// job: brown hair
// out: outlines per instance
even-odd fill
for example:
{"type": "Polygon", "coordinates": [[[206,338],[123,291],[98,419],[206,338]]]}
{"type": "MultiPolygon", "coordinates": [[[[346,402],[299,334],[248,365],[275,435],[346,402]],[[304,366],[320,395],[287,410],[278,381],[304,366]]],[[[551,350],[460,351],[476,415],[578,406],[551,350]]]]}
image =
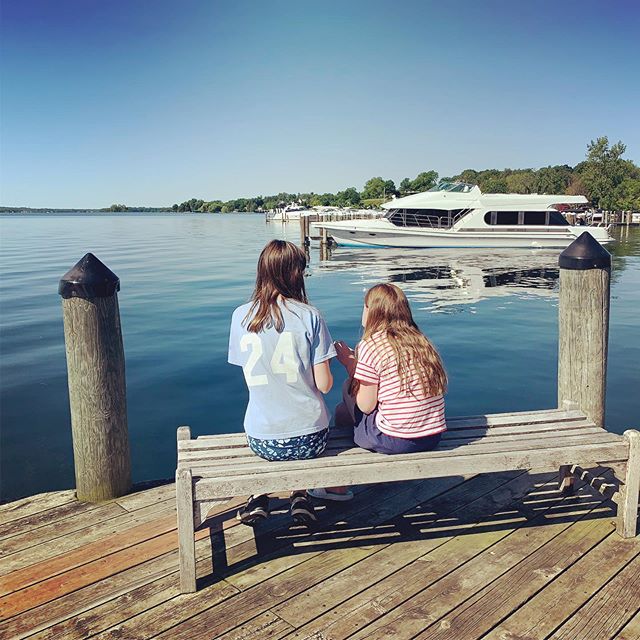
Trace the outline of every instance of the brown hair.
{"type": "Polygon", "coordinates": [[[249,311],[243,321],[247,326],[248,331],[256,333],[272,326],[280,333],[284,328],[284,321],[278,303],[278,298],[291,299],[307,304],[307,299],[304,282],[304,274],[307,262],[305,253],[297,246],[290,242],[279,240],[272,240],[263,249],[258,259],[255,289],[251,298],[252,304],[249,311]]]}
{"type": "Polygon", "coordinates": [[[370,288],[365,297],[365,305],[369,308],[363,336],[363,340],[370,340],[375,344],[382,337],[386,338],[393,351],[397,365],[401,391],[405,393],[409,390],[410,378],[416,374],[420,386],[425,396],[433,396],[445,393],[447,385],[447,376],[441,359],[436,349],[414,322],[408,300],[400,288],[392,284],[380,284],[370,288]]]}

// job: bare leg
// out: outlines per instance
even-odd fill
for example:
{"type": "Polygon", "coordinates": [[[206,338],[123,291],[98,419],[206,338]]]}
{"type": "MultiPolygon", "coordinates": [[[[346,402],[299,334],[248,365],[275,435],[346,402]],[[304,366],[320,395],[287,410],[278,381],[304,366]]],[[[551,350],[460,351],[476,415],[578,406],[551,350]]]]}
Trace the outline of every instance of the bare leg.
{"type": "Polygon", "coordinates": [[[344,382],[342,389],[342,403],[338,404],[335,411],[335,422],[336,426],[344,427],[353,426],[355,425],[355,400],[349,393],[349,389],[351,382],[350,378],[344,382]]]}
{"type": "MultiPolygon", "coordinates": [[[[353,427],[355,424],[355,400],[348,394],[351,379],[347,379],[342,387],[343,397],[343,401],[335,408],[335,427],[353,427]]],[[[326,490],[333,493],[344,494],[348,491],[347,487],[340,486],[338,487],[327,487],[326,490]]]]}

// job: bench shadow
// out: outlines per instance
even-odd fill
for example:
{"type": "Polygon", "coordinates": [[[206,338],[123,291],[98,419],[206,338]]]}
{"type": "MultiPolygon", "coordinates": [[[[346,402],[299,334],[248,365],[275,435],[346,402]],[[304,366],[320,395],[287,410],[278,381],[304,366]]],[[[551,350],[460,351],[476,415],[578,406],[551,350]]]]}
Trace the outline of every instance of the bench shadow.
{"type": "MultiPolygon", "coordinates": [[[[353,500],[345,503],[315,501],[319,522],[314,529],[295,526],[288,515],[288,500],[272,499],[271,516],[253,529],[253,536],[237,536],[225,535],[230,529],[226,520],[235,517],[235,512],[222,514],[203,526],[209,527],[209,538],[213,552],[214,573],[199,579],[199,588],[223,578],[282,557],[351,548],[370,547],[483,533],[544,526],[561,523],[571,524],[580,519],[594,520],[610,519],[615,515],[616,504],[595,494],[589,487],[582,486],[572,495],[564,496],[550,480],[548,474],[526,473],[530,482],[529,492],[523,495],[509,489],[509,480],[520,476],[519,471],[502,474],[505,482],[463,505],[458,496],[448,500],[446,491],[426,501],[407,507],[401,514],[385,519],[379,512],[381,505],[375,501],[377,485],[359,487],[353,500]],[[225,536],[231,546],[226,547],[225,536]]],[[[414,485],[418,495],[418,485],[434,481],[432,479],[402,482],[403,489],[414,485]]],[[[463,485],[465,479],[459,476],[459,484],[463,485]]]]}

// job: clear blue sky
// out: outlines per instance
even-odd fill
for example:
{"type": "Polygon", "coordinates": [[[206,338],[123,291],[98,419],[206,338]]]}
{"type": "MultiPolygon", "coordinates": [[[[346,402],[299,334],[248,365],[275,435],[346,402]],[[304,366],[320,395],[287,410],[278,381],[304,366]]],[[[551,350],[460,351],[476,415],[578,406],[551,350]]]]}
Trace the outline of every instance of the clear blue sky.
{"type": "Polygon", "coordinates": [[[432,168],[446,176],[467,168],[533,167],[582,161],[588,141],[602,134],[627,143],[627,158],[640,160],[640,2],[634,0],[413,2],[364,0],[283,1],[261,0],[2,0],[0,82],[1,205],[99,207],[113,203],[163,205],[194,197],[226,199],[285,191],[334,191],[351,186],[361,189],[366,179],[378,175],[397,181],[432,168]]]}

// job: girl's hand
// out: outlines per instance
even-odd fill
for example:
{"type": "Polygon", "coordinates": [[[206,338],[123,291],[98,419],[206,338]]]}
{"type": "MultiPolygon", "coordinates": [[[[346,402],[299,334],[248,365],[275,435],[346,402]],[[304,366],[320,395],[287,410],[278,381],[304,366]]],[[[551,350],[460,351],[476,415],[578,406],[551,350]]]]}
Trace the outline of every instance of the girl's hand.
{"type": "Polygon", "coordinates": [[[335,341],[334,344],[337,353],[337,357],[341,364],[347,368],[348,368],[355,359],[354,352],[344,341],[335,341]]]}

